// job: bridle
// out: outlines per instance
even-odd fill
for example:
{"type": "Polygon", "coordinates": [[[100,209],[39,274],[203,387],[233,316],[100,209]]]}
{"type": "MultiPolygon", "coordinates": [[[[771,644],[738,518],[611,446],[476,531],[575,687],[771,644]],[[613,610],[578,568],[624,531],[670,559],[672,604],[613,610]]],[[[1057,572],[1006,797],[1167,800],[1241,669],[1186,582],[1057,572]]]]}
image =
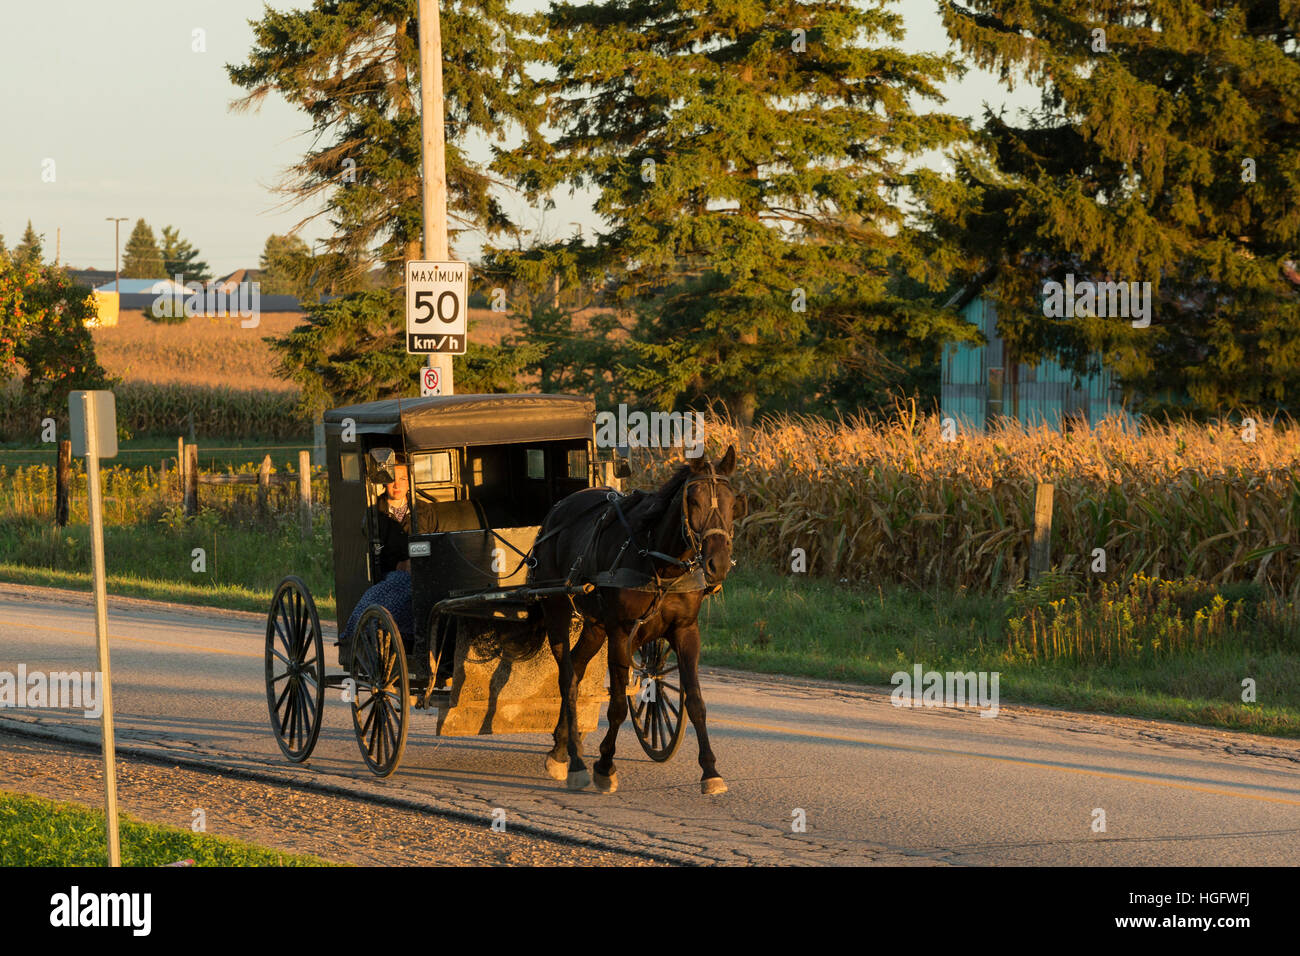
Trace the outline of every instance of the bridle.
{"type": "Polygon", "coordinates": [[[722,483],[731,488],[729,476],[718,475],[712,462],[708,462],[709,472],[708,477],[700,476],[689,477],[682,487],[682,499],[681,518],[683,538],[692,549],[693,555],[685,565],[688,570],[693,570],[701,566],[703,559],[703,547],[706,540],[713,535],[722,535],[727,545],[732,545],[733,533],[725,529],[725,521],[719,508],[717,490],[718,483],[722,483]],[[710,508],[704,517],[705,530],[698,532],[691,526],[689,519],[689,489],[694,484],[701,484],[705,482],[709,484],[710,508]],[[716,513],[720,524],[709,528],[709,523],[716,513]]]}

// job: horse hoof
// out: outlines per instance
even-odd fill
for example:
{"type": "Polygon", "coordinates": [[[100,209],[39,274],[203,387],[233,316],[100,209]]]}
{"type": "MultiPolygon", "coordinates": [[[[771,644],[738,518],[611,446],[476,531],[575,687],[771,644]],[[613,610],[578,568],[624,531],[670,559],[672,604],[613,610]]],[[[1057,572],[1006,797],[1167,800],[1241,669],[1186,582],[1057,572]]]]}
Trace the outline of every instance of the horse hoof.
{"type": "Polygon", "coordinates": [[[714,795],[727,792],[728,788],[724,781],[721,777],[713,777],[702,780],[701,785],[701,793],[707,795],[714,795]]]}
{"type": "Polygon", "coordinates": [[[591,775],[587,769],[569,772],[567,775],[567,789],[574,791],[583,790],[591,784],[592,780],[591,775]]]}
{"type": "Polygon", "coordinates": [[[557,781],[565,780],[568,772],[568,766],[567,761],[555,760],[548,755],[546,759],[546,774],[557,781]]]}
{"type": "Polygon", "coordinates": [[[612,771],[609,777],[595,771],[594,778],[595,787],[601,792],[606,793],[615,793],[618,789],[618,780],[617,773],[612,771]]]}

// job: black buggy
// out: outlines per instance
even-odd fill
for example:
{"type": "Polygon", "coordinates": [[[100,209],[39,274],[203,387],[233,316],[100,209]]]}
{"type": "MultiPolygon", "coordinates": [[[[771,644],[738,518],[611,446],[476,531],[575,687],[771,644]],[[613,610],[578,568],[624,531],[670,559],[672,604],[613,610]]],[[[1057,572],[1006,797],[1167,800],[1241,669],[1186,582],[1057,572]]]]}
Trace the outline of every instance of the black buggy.
{"type": "MultiPolygon", "coordinates": [[[[265,674],[270,721],[280,748],[289,761],[306,762],[318,740],[326,691],[333,687],[349,702],[361,755],[375,775],[387,776],[396,769],[404,753],[411,710],[437,710],[437,733],[444,736],[554,731],[560,711],[557,665],[540,637],[543,622],[537,603],[540,598],[589,590],[593,585],[533,587],[527,585],[528,555],[546,513],[562,498],[583,488],[615,485],[628,472],[623,461],[596,461],[594,402],[576,395],[454,395],[386,400],[333,409],[324,414],[334,565],[339,673],[326,673],[320,624],[313,598],[299,576],[284,577],[273,598],[266,625],[265,674]],[[389,610],[377,602],[364,608],[352,635],[344,641],[344,626],[377,574],[378,500],[398,452],[406,459],[409,474],[411,606],[414,632],[401,634],[389,610]]],[[[665,640],[645,645],[635,657],[629,692],[634,729],[652,759],[665,761],[677,750],[683,731],[681,690],[671,684],[674,657],[665,640]]],[[[606,650],[602,649],[579,686],[577,713],[580,733],[594,731],[605,699],[606,650]]]]}

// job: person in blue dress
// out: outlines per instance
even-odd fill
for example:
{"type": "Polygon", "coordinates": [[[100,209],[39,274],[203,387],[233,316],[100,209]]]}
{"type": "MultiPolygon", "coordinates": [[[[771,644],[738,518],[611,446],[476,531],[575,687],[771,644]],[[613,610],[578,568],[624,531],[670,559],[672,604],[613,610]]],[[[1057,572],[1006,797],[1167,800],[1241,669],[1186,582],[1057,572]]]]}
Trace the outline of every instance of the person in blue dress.
{"type": "Polygon", "coordinates": [[[378,580],[367,589],[353,610],[344,629],[344,643],[350,642],[356,625],[366,607],[377,602],[391,612],[401,634],[409,640],[415,629],[411,602],[412,588],[407,543],[411,528],[408,468],[400,459],[392,467],[393,481],[385,485],[385,491],[378,504],[379,517],[375,545],[378,580]]]}

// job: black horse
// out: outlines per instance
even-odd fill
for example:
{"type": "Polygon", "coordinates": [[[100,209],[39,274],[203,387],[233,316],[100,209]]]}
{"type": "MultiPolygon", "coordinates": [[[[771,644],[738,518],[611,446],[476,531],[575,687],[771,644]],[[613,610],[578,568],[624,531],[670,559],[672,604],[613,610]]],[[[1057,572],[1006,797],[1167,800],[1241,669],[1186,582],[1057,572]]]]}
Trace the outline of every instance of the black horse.
{"type": "Polygon", "coordinates": [[[544,599],[542,603],[547,639],[559,666],[561,710],[545,769],[555,779],[566,779],[570,789],[582,789],[592,780],[581,757],[576,714],[576,691],[588,664],[608,638],[610,679],[609,724],[595,767],[595,783],[602,792],[614,792],[618,787],[614,759],[616,737],[628,710],[626,690],[633,652],[649,641],[665,638],[676,652],[687,711],[698,738],[702,793],[715,794],[727,791],[708,740],[698,674],[700,637],[696,619],[705,596],[717,590],[730,570],[733,522],[747,513],[747,499],[730,486],[737,459],[733,446],[716,465],[702,457],[681,466],[657,492],[636,492],[622,498],[608,489],[591,488],[567,496],[546,515],[534,547],[530,581],[561,581],[598,585],[590,594],[544,599]],[[583,618],[582,635],[571,651],[568,643],[574,611],[583,618]]]}

